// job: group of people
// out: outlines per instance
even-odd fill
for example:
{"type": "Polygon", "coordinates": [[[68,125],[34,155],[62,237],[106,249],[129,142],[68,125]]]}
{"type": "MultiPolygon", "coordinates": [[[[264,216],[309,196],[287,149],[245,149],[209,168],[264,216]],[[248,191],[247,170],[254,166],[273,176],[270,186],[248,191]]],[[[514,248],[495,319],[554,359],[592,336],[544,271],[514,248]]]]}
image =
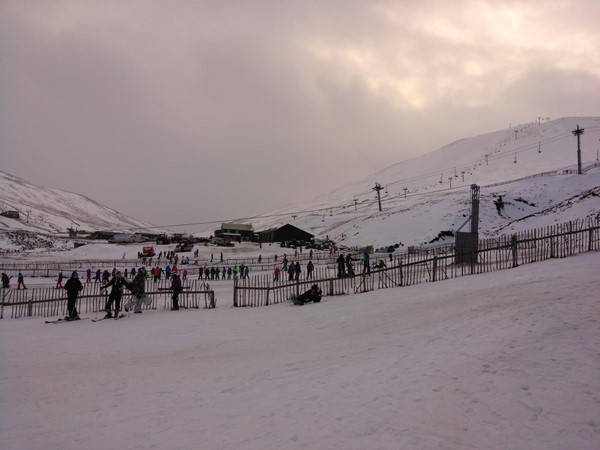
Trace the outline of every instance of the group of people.
{"type": "Polygon", "coordinates": [[[243,264],[237,265],[220,268],[211,265],[210,269],[206,264],[204,267],[200,266],[198,270],[198,281],[203,279],[208,280],[236,280],[240,278],[248,278],[250,273],[250,267],[243,264]]]}
{"type": "MultiPolygon", "coordinates": [[[[123,293],[125,288],[131,291],[132,297],[124,306],[126,312],[133,308],[134,313],[142,313],[142,305],[150,299],[145,294],[145,284],[148,277],[146,270],[143,267],[138,270],[136,275],[132,281],[127,280],[118,269],[112,278],[105,284],[101,286],[101,290],[106,290],[110,287],[110,293],[105,305],[106,318],[118,317],[121,310],[121,302],[123,293]],[[113,314],[113,303],[114,305],[114,317],[113,314]]],[[[179,296],[183,289],[182,279],[177,272],[170,274],[171,286],[169,289],[172,293],[172,305],[171,310],[179,310],[179,296]]]]}
{"type": "MultiPolygon", "coordinates": [[[[2,272],[1,277],[2,288],[6,288],[6,289],[10,288],[10,279],[13,277],[9,277],[6,273],[2,272]]],[[[21,289],[21,286],[23,289],[27,289],[24,282],[24,278],[23,273],[19,272],[17,277],[18,283],[17,289],[21,289]]]]}
{"type": "MultiPolygon", "coordinates": [[[[336,261],[337,263],[337,275],[339,278],[346,277],[351,277],[355,276],[354,261],[355,261],[350,253],[348,253],[345,258],[343,254],[340,254],[336,261]]],[[[363,265],[363,275],[369,275],[371,271],[371,267],[375,269],[383,269],[387,267],[384,261],[380,259],[377,263],[375,263],[371,266],[370,261],[370,256],[368,252],[364,252],[362,259],[363,265]]],[[[391,254],[390,259],[391,261],[391,254]]]]}
{"type": "MultiPolygon", "coordinates": [[[[105,305],[106,318],[117,317],[121,311],[121,303],[125,288],[131,292],[131,297],[124,306],[125,312],[133,309],[133,313],[142,313],[142,305],[152,300],[145,294],[145,287],[148,274],[143,266],[138,271],[132,270],[133,280],[124,275],[120,270],[114,269],[112,274],[106,269],[102,274],[101,291],[111,289],[105,305]]],[[[83,286],[77,271],[73,271],[70,278],[66,282],[63,287],[62,282],[64,278],[61,270],[58,278],[56,288],[63,288],[67,291],[67,313],[65,320],[70,321],[79,320],[76,304],[79,292],[83,290],[83,286]]],[[[179,310],[179,296],[182,291],[182,282],[178,273],[170,273],[171,285],[169,289],[172,293],[172,310],[179,310]]],[[[10,278],[3,272],[2,277],[3,287],[9,287],[10,278]]],[[[100,280],[100,270],[97,270],[96,281],[100,280]]],[[[89,269],[88,270],[88,283],[90,278],[89,269]]]]}

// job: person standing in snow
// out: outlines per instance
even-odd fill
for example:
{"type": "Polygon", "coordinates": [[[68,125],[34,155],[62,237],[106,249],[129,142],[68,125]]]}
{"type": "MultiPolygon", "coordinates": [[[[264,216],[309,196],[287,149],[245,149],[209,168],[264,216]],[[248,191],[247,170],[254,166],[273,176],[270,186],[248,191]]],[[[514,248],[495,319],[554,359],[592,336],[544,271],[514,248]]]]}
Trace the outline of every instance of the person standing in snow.
{"type": "Polygon", "coordinates": [[[369,256],[368,252],[364,252],[363,257],[363,274],[367,273],[365,274],[369,275],[370,273],[370,254],[369,256]]]}
{"type": "Polygon", "coordinates": [[[306,268],[307,275],[307,279],[312,279],[312,274],[314,270],[314,265],[312,262],[312,260],[309,260],[309,261],[306,268]]]}
{"type": "Polygon", "coordinates": [[[28,289],[27,288],[24,283],[24,277],[22,273],[20,271],[18,274],[18,288],[19,290],[22,285],[24,289],[28,289]]]}
{"type": "Polygon", "coordinates": [[[134,278],[131,284],[131,288],[132,296],[131,298],[124,307],[125,311],[129,311],[132,306],[134,307],[134,313],[142,313],[141,309],[143,300],[145,295],[145,283],[147,278],[146,269],[142,267],[137,273],[134,278]]]}
{"type": "Polygon", "coordinates": [[[2,288],[10,288],[10,279],[7,274],[3,272],[1,275],[2,284],[2,288]]]}
{"type": "Polygon", "coordinates": [[[62,282],[64,277],[62,271],[60,271],[58,277],[56,287],[55,287],[56,289],[63,288],[62,282]]]}
{"type": "Polygon", "coordinates": [[[77,313],[76,305],[77,297],[80,291],[83,290],[83,286],[81,282],[78,277],[78,273],[75,271],[73,271],[71,277],[67,281],[64,286],[64,288],[67,292],[67,314],[68,314],[65,318],[66,321],[79,320],[78,311],[77,313]]]}
{"type": "Polygon", "coordinates": [[[122,276],[120,271],[116,271],[115,276],[105,285],[100,288],[102,289],[106,289],[110,286],[112,286],[110,294],[105,306],[106,315],[105,318],[109,318],[113,317],[112,315],[111,308],[114,301],[115,306],[115,317],[118,317],[119,311],[120,313],[121,300],[123,292],[123,287],[126,287],[126,282],[122,276]]]}
{"type": "Polygon", "coordinates": [[[340,254],[336,261],[338,266],[338,277],[343,277],[346,275],[345,272],[345,259],[343,254],[340,254]]]}
{"type": "Polygon", "coordinates": [[[301,266],[299,261],[296,261],[294,268],[294,278],[297,282],[299,280],[301,273],[301,266]]]}
{"type": "Polygon", "coordinates": [[[354,276],[354,270],[353,261],[354,261],[351,255],[351,253],[348,253],[346,257],[346,264],[347,272],[348,276],[354,276]]]}
{"type": "Polygon", "coordinates": [[[172,292],[172,306],[171,310],[179,310],[179,295],[182,290],[182,283],[180,278],[178,274],[174,273],[172,276],[172,281],[171,286],[172,292]]]}

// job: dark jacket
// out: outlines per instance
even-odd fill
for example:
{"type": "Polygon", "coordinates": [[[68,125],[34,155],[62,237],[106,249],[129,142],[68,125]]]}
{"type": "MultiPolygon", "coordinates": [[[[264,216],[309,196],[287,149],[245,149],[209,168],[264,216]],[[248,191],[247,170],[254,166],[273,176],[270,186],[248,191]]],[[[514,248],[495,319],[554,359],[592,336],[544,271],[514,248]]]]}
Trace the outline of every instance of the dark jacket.
{"type": "Polygon", "coordinates": [[[69,296],[76,296],[82,289],[83,291],[83,286],[79,278],[74,277],[70,277],[67,281],[64,286],[64,288],[69,296]]]}
{"type": "Polygon", "coordinates": [[[110,296],[113,297],[121,297],[124,285],[127,286],[125,279],[122,277],[117,277],[115,276],[105,285],[100,289],[105,289],[112,285],[110,296]]]}
{"type": "Polygon", "coordinates": [[[174,293],[180,293],[182,290],[182,285],[181,278],[178,276],[174,276],[172,280],[171,287],[174,293]]]}

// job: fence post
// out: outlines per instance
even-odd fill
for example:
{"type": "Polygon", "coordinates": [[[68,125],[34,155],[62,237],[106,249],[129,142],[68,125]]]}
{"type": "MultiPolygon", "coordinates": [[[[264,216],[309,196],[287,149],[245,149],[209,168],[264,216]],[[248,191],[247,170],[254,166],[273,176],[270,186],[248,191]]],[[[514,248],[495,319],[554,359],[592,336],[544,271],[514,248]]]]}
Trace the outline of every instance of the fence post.
{"type": "Polygon", "coordinates": [[[400,286],[403,286],[403,262],[401,257],[399,260],[399,264],[400,286]]]}
{"type": "Polygon", "coordinates": [[[238,280],[236,280],[234,281],[233,300],[233,306],[236,307],[238,306],[237,302],[237,298],[238,292],[237,293],[238,285],[238,280]]]}
{"type": "Polygon", "coordinates": [[[518,239],[516,234],[511,235],[511,244],[512,254],[513,264],[513,268],[518,266],[518,256],[517,252],[518,248],[518,239]]]}
{"type": "Polygon", "coordinates": [[[433,282],[438,281],[436,280],[437,264],[437,256],[434,256],[433,259],[432,277],[432,279],[433,282]]]}

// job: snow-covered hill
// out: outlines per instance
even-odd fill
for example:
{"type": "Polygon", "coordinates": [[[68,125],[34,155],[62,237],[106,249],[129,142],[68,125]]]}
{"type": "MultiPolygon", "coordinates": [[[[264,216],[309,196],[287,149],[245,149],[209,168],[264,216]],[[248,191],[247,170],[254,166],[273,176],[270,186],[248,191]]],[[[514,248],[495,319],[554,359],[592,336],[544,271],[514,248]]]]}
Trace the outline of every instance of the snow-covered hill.
{"type": "Polygon", "coordinates": [[[42,233],[59,234],[65,234],[68,228],[91,231],[104,230],[127,231],[140,231],[152,226],[151,224],[129,217],[81,195],[57,189],[41,187],[0,171],[0,211],[18,211],[20,216],[18,220],[0,216],[0,230],[19,230],[42,233]]]}
{"type": "MultiPolygon", "coordinates": [[[[423,156],[401,162],[309,201],[255,217],[235,220],[252,223],[257,231],[288,223],[310,232],[321,239],[327,237],[347,246],[372,245],[376,248],[425,244],[435,240],[443,231],[456,231],[469,220],[472,183],[480,186],[479,232],[482,237],[539,227],[600,214],[600,168],[598,164],[600,117],[573,117],[520,125],[478,136],[462,139],[423,156]],[[578,125],[585,130],[581,142],[584,175],[577,175],[577,140],[572,132],[578,125]],[[382,211],[380,213],[374,187],[380,185],[382,211]],[[498,212],[495,205],[501,195],[505,208],[498,212]]],[[[89,230],[137,231],[153,227],[148,223],[133,219],[83,196],[55,189],[40,187],[0,171],[0,210],[18,210],[22,218],[18,221],[0,216],[0,230],[23,230],[47,233],[64,233],[68,227],[89,230]]],[[[209,236],[219,224],[209,224],[194,230],[195,234],[209,236]]],[[[302,183],[297,183],[296,190],[302,190],[302,183]]]]}
{"type": "Polygon", "coordinates": [[[480,234],[486,236],[523,229],[536,228],[600,213],[598,151],[600,117],[578,117],[526,124],[479,136],[463,139],[423,156],[399,163],[306,203],[279,210],[265,216],[252,219],[255,230],[290,223],[321,237],[327,236],[346,245],[373,245],[377,248],[395,244],[418,245],[433,241],[443,230],[456,231],[468,219],[470,212],[470,185],[480,185],[480,234]],[[577,175],[577,141],[572,132],[578,125],[586,130],[581,140],[584,175],[577,175]],[[500,195],[506,207],[499,215],[494,202],[500,195]],[[374,187],[380,183],[382,209],[380,213],[374,187]]]}

